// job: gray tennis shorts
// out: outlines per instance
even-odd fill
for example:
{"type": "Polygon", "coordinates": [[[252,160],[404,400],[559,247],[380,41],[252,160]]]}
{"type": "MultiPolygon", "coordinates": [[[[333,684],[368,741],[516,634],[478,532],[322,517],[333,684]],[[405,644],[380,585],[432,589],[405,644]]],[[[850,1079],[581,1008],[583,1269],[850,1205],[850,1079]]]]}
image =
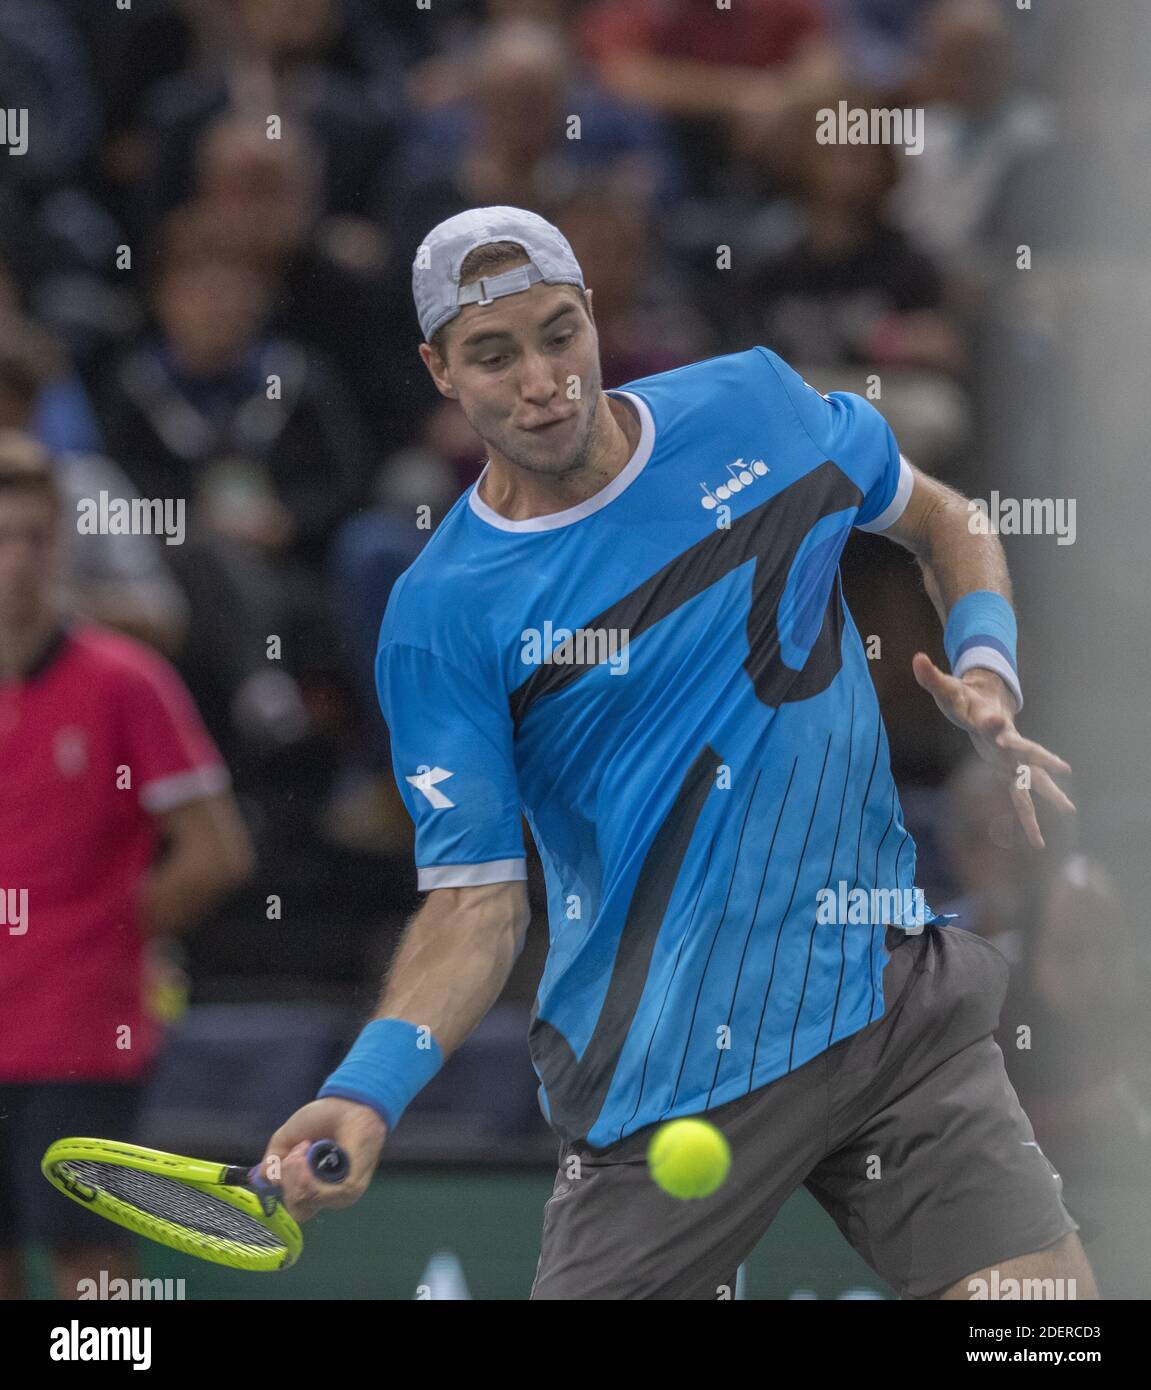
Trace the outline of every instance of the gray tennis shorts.
{"type": "Polygon", "coordinates": [[[928,925],[918,936],[887,928],[883,1016],[787,1075],[706,1113],[732,1145],[732,1169],[722,1189],[705,1199],[682,1201],[665,1194],[647,1174],[646,1149],[655,1125],[602,1149],[564,1142],[554,1191],[547,1203],[533,1299],[730,1299],[737,1273],[786,1200],[802,1184],[817,1198],[868,1265],[904,1297],[924,1297],[984,1268],[1047,1247],[1078,1227],[1061,1200],[1061,1179],[1040,1149],[1005,1071],[1003,1055],[993,1037],[1006,991],[1009,964],[994,946],[964,929],[928,925]]]}

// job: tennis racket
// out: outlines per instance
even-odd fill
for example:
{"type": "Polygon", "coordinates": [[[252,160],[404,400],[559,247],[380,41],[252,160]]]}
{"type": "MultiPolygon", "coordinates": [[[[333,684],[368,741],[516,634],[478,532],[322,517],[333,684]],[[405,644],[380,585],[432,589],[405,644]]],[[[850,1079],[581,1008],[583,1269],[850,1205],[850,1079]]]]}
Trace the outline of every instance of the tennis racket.
{"type": "MultiPolygon", "coordinates": [[[[282,1204],[281,1188],[259,1176],[258,1169],[194,1159],[119,1142],[89,1138],[64,1138],[51,1144],[40,1163],[44,1176],[61,1192],[99,1215],[142,1236],[192,1256],[237,1269],[255,1271],[284,1269],[294,1264],[302,1249],[301,1228],[282,1204]]],[[[330,1139],[312,1143],[306,1156],[315,1178],[327,1183],[343,1182],[351,1168],[345,1152],[330,1139]]]]}

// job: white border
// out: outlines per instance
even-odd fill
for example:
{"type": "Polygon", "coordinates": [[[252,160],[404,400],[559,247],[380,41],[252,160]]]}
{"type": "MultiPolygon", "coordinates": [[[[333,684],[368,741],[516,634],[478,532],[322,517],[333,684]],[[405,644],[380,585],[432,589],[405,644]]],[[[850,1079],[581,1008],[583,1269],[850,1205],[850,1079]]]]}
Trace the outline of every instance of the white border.
{"type": "Polygon", "coordinates": [[[890,504],[871,522],[864,524],[857,523],[856,529],[866,532],[881,532],[895,524],[905,509],[911,496],[914,483],[914,477],[909,461],[900,453],[900,469],[896,492],[890,504]]]}
{"type": "Polygon", "coordinates": [[[526,859],[518,858],[474,864],[417,867],[417,888],[422,892],[448,887],[461,887],[480,886],[503,882],[527,880],[526,859]]]}

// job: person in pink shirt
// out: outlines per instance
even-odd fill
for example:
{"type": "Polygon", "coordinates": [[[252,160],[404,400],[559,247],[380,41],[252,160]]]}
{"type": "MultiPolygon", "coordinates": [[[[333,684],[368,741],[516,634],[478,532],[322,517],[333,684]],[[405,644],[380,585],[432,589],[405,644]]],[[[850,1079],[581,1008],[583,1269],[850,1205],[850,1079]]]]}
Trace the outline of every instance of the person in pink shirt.
{"type": "Polygon", "coordinates": [[[94,625],[69,621],[56,598],[61,533],[77,518],[62,516],[60,495],[47,451],[24,434],[0,430],[0,1299],[22,1296],[22,1249],[36,1241],[52,1251],[57,1293],[75,1299],[81,1278],[131,1277],[130,1236],[56,1196],[39,1175],[39,1159],[50,1142],[70,1134],[130,1140],[143,1084],[159,1043],[159,1027],[147,1009],[146,978],[148,941],[183,931],[251,873],[254,851],[230,789],[230,777],[183,684],[168,662],[137,641],[94,625]]]}

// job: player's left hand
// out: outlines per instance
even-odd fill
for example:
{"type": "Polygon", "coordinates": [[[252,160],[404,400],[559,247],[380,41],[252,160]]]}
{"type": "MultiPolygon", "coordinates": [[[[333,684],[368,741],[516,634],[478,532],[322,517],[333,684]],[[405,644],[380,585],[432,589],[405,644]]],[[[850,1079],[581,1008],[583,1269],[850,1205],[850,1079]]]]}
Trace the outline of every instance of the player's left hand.
{"type": "Polygon", "coordinates": [[[1014,724],[1015,700],[1005,682],[994,672],[976,667],[957,678],[940,670],[924,652],[917,652],[913,659],[913,669],[917,682],[932,695],[939,709],[951,722],[968,733],[978,754],[1007,778],[1012,802],[1029,842],[1038,849],[1046,848],[1040,831],[1031,794],[1033,790],[1064,814],[1074,814],[1077,807],[1055,782],[1051,773],[1071,774],[1067,762],[1039,744],[1020,735],[1014,724]],[[1020,785],[1020,766],[1029,768],[1030,788],[1020,785]]]}

